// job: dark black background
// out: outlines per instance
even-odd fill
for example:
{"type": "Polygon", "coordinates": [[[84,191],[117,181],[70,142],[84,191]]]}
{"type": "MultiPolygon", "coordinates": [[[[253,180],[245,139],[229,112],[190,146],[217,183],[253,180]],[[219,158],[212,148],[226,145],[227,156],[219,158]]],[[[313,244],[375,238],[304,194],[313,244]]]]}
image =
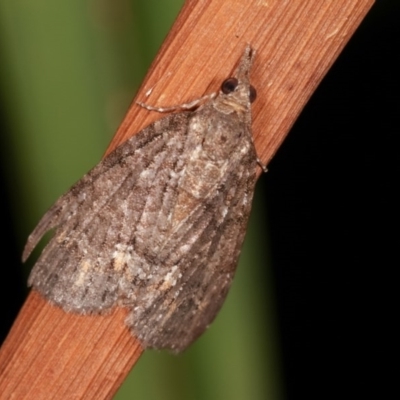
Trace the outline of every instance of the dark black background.
{"type": "MultiPolygon", "coordinates": [[[[398,314],[397,278],[399,241],[397,212],[399,205],[399,153],[398,140],[400,49],[400,1],[382,1],[377,2],[315,93],[270,165],[268,174],[262,178],[266,197],[276,292],[286,394],[286,399],[339,397],[348,398],[364,393],[386,396],[394,368],[390,362],[395,362],[393,333],[398,314]]],[[[0,294],[0,340],[4,339],[26,295],[25,282],[20,273],[20,250],[15,243],[7,196],[1,195],[1,218],[2,264],[0,294]]],[[[1,177],[0,186],[5,188],[1,177]]]]}
{"type": "Polygon", "coordinates": [[[278,302],[279,327],[283,354],[285,384],[287,399],[310,398],[352,398],[362,393],[384,396],[391,393],[387,385],[395,379],[393,373],[397,370],[395,354],[394,327],[399,314],[398,308],[399,228],[398,210],[400,206],[399,185],[399,145],[400,2],[378,0],[315,93],[269,166],[269,172],[265,178],[272,257],[278,302]]]}

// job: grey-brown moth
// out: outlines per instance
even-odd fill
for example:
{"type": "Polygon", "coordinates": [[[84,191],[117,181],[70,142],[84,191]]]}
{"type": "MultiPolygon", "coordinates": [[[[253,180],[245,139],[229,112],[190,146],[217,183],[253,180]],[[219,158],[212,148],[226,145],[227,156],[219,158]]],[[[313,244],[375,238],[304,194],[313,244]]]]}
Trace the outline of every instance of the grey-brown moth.
{"type": "Polygon", "coordinates": [[[176,352],[183,350],[201,334],[214,319],[225,299],[234,275],[246,231],[256,179],[257,158],[251,132],[251,103],[255,97],[255,91],[248,79],[255,52],[247,46],[233,77],[224,81],[218,94],[205,97],[198,104],[190,103],[192,109],[173,113],[151,124],[113,151],[79,181],[48,210],[28,239],[23,255],[24,262],[46,231],[55,228],[55,233],[34,266],[28,283],[49,301],[67,311],[85,314],[103,312],[117,306],[127,307],[130,313],[125,323],[146,348],[166,349],[176,352]]]}

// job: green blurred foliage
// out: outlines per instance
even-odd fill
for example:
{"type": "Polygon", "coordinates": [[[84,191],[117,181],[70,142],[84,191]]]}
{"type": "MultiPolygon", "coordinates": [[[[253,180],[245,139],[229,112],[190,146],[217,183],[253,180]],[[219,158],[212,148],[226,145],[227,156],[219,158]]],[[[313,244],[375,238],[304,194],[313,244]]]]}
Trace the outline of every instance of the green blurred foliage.
{"type": "MultiPolygon", "coordinates": [[[[99,161],[108,143],[123,117],[141,80],[183,4],[183,0],[72,0],[65,2],[44,0],[40,2],[0,0],[0,46],[1,54],[0,83],[1,97],[10,131],[1,141],[7,147],[3,151],[8,170],[9,186],[12,196],[17,231],[22,248],[24,239],[40,217],[59,195],[99,161]]],[[[145,353],[117,394],[115,399],[232,399],[282,399],[280,378],[279,355],[275,324],[273,293],[269,283],[268,269],[262,197],[257,197],[237,276],[227,301],[212,327],[183,355],[173,356],[165,352],[150,351],[145,353]]]]}

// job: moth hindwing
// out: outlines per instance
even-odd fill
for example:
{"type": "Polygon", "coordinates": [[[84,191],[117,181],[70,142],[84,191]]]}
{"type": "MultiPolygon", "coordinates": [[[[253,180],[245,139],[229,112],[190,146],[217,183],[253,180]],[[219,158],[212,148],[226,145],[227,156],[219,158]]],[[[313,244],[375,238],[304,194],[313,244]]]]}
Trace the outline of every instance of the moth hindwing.
{"type": "Polygon", "coordinates": [[[24,261],[46,231],[55,228],[55,233],[33,268],[29,278],[29,284],[51,302],[67,311],[85,314],[103,312],[115,306],[128,307],[129,313],[126,324],[145,347],[181,351],[197,338],[214,319],[224,300],[231,284],[244,238],[255,185],[257,160],[251,133],[251,104],[256,92],[249,82],[249,74],[255,52],[247,46],[234,76],[224,81],[217,96],[207,96],[195,109],[172,113],[148,126],[112,152],[62,196],[56,202],[44,216],[28,239],[23,255],[24,261]]]}

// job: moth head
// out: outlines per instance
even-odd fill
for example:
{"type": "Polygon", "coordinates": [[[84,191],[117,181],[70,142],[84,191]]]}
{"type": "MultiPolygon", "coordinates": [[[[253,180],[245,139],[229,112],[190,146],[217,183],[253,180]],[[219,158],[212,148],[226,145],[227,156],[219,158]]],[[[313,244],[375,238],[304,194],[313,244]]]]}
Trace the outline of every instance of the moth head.
{"type": "Polygon", "coordinates": [[[249,76],[255,53],[255,51],[248,45],[245,50],[233,77],[226,79],[221,86],[221,95],[226,99],[228,103],[234,103],[248,109],[250,103],[254,102],[257,95],[256,90],[250,83],[249,76]]]}
{"type": "MultiPolygon", "coordinates": [[[[241,89],[239,86],[239,82],[237,78],[233,77],[227,79],[222,83],[221,88],[222,93],[223,93],[227,95],[241,89]]],[[[253,103],[257,96],[257,93],[255,88],[250,84],[248,87],[249,87],[248,93],[248,97],[251,103],[253,103]]],[[[244,88],[247,89],[247,86],[244,88]]]]}

